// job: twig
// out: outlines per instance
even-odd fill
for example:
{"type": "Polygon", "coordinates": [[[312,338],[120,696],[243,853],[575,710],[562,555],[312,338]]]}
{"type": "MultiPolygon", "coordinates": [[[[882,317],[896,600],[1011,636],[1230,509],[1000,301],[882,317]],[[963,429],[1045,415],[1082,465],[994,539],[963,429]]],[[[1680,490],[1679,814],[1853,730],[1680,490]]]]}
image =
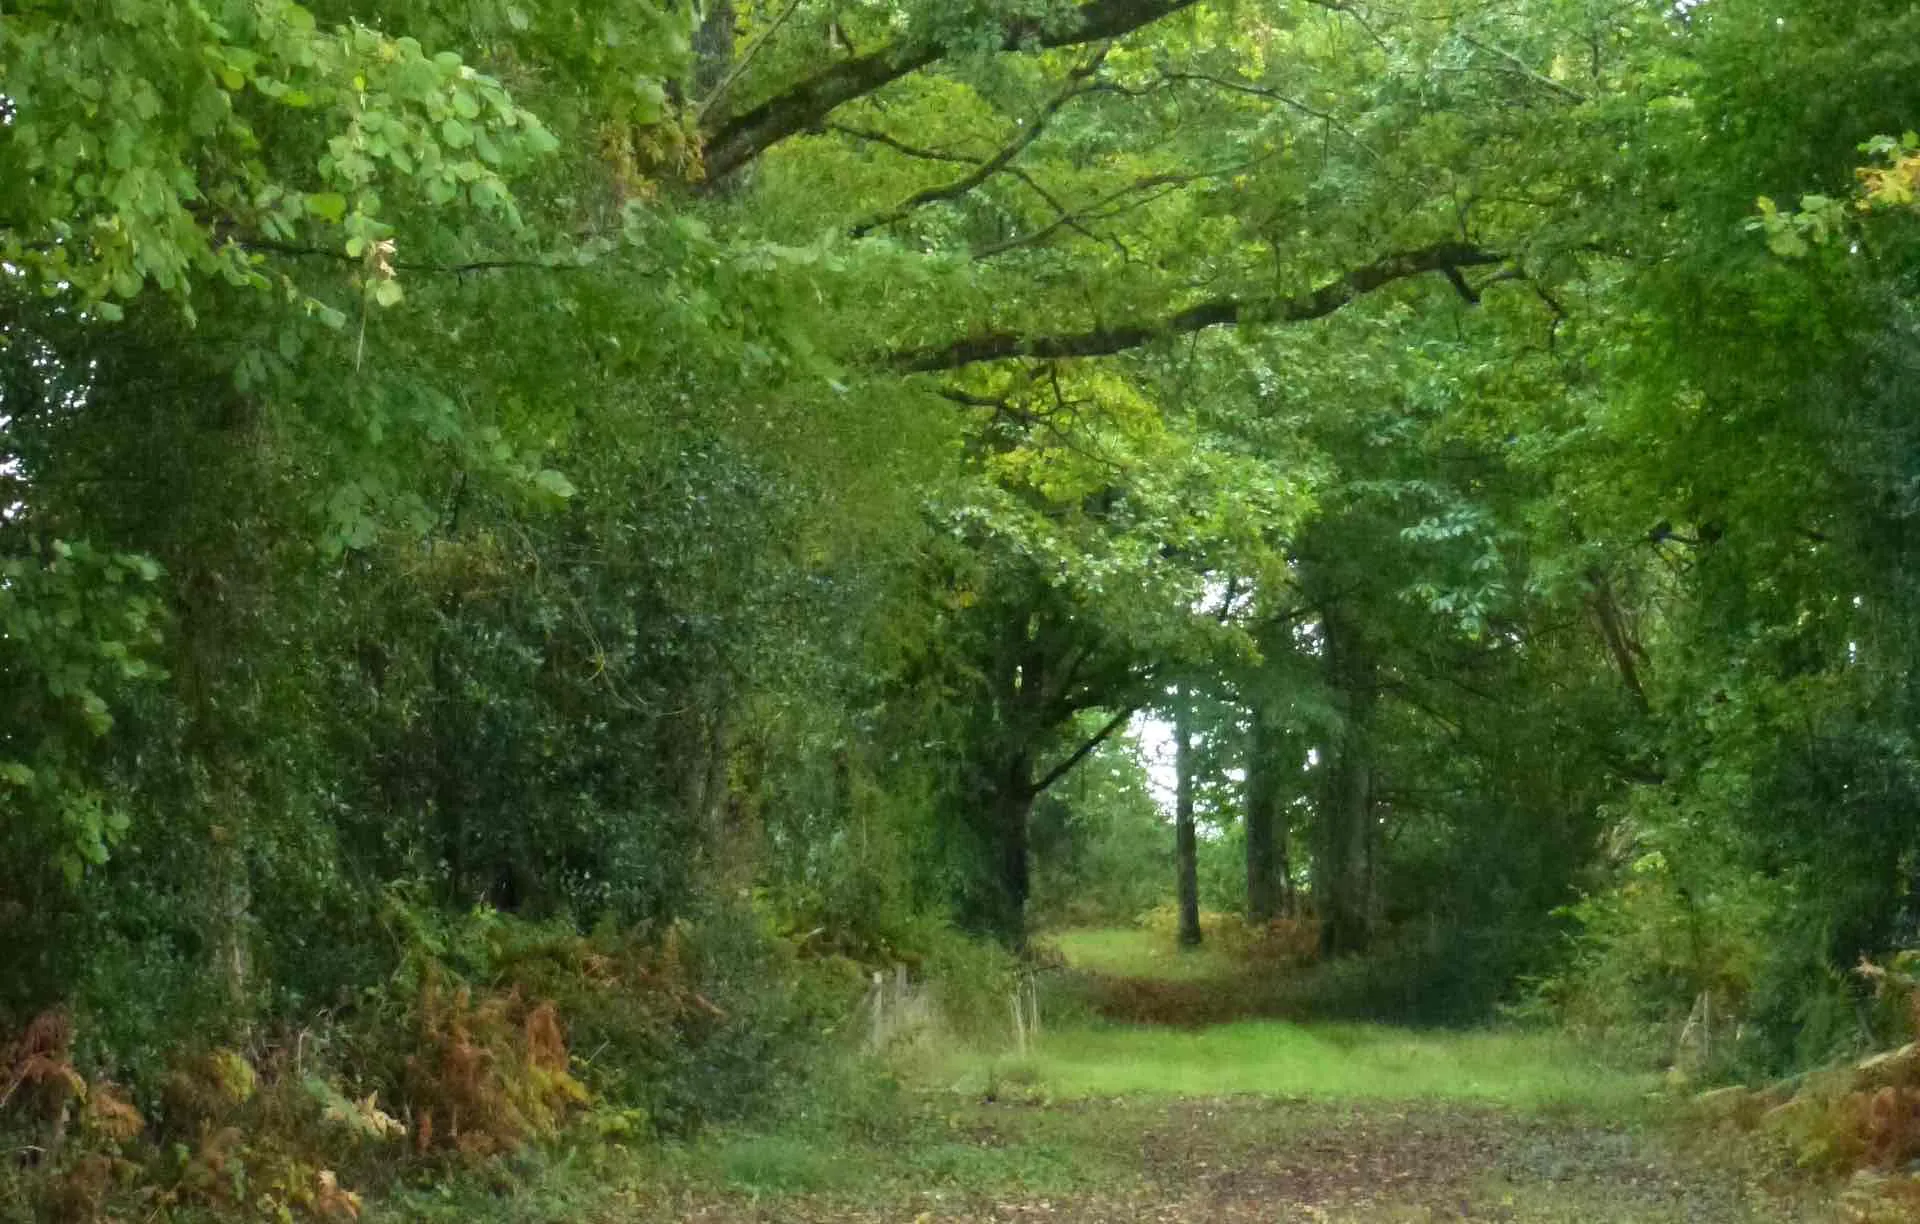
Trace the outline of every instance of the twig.
{"type": "Polygon", "coordinates": [[[1339,131],[1372,159],[1381,161],[1381,155],[1335,115],[1268,87],[1216,77],[1208,74],[1188,71],[1173,71],[1162,74],[1165,80],[1176,83],[1203,83],[1233,92],[1271,100],[1307,116],[1320,120],[1331,128],[1339,131]]]}
{"type": "Polygon", "coordinates": [[[1130,195],[1159,188],[1175,188],[1247,169],[1262,158],[1215,170],[1186,174],[1160,173],[1141,177],[1101,197],[1077,212],[1065,212],[1042,228],[976,249],[971,256],[975,260],[983,260],[1044,240],[1061,228],[1074,228],[1083,232],[1082,223],[1089,219],[1105,219],[1144,205],[1160,197],[1154,196],[1129,204],[1125,209],[1102,212],[1130,195]]]}
{"type": "Polygon", "coordinates": [[[906,155],[922,159],[973,165],[979,164],[982,159],[909,144],[887,133],[836,122],[824,124],[824,129],[891,148],[906,155]]]}
{"type": "Polygon", "coordinates": [[[1583,103],[1589,99],[1584,94],[1535,70],[1512,52],[1498,46],[1483,41],[1471,35],[1462,35],[1462,40],[1471,46],[1504,60],[1521,76],[1572,101],[1583,103]]]}
{"type": "Polygon", "coordinates": [[[761,51],[798,8],[801,0],[789,0],[788,4],[768,27],[741,56],[738,62],[699,105],[695,113],[696,122],[703,121],[711,109],[726,93],[752,63],[761,51]]]}
{"type": "Polygon", "coordinates": [[[1072,99],[1090,90],[1087,82],[1106,57],[1109,47],[1103,44],[1090,60],[1071,72],[1068,86],[1049,100],[1016,137],[966,175],[945,184],[922,190],[888,210],[849,227],[849,234],[858,239],[874,230],[901,220],[914,211],[929,204],[956,198],[973,190],[1006,166],[1041,135],[1049,121],[1072,99]]]}

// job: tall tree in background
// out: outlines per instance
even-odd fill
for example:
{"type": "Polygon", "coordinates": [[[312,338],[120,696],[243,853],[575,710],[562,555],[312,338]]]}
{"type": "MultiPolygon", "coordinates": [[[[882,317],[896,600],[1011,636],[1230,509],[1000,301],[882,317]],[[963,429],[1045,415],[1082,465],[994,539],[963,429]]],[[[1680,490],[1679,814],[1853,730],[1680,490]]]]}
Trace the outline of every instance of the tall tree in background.
{"type": "Polygon", "coordinates": [[[1248,724],[1244,769],[1246,917],[1250,924],[1263,925],[1294,910],[1295,897],[1290,852],[1293,804],[1303,796],[1307,762],[1304,730],[1295,714],[1308,686],[1298,672],[1295,636],[1299,622],[1290,614],[1258,609],[1255,614],[1262,617],[1253,639],[1260,658],[1245,683],[1248,724]]]}
{"type": "Polygon", "coordinates": [[[1184,948],[1198,947],[1204,938],[1200,921],[1197,861],[1198,847],[1195,820],[1197,769],[1194,719],[1192,707],[1193,695],[1189,684],[1180,684],[1172,690],[1172,723],[1174,738],[1176,783],[1175,806],[1175,864],[1178,919],[1177,942],[1184,948]]]}

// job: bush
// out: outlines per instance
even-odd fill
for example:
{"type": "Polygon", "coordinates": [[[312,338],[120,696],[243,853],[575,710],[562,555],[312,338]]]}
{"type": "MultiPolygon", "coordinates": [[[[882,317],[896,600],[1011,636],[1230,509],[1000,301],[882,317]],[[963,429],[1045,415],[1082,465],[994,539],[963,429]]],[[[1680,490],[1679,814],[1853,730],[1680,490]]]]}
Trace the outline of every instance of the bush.
{"type": "Polygon", "coordinates": [[[1911,1220],[1920,1201],[1920,1179],[1913,1172],[1920,1157],[1920,974],[1920,954],[1905,951],[1885,966],[1864,963],[1859,975],[1873,985],[1879,1012],[1889,1021],[1896,1020],[1915,1041],[1865,1059],[1843,1062],[1756,1089],[1729,1086],[1702,1095],[1697,1104],[1710,1121],[1772,1140],[1801,1167],[1850,1179],[1840,1201],[1845,1217],[1866,1224],[1911,1220]]]}
{"type": "Polygon", "coordinates": [[[64,1012],[46,1012],[0,1052],[0,1128],[51,1154],[36,1169],[14,1170],[0,1219],[93,1220],[136,1198],[162,1213],[206,1210],[240,1218],[342,1220],[358,1216],[361,1189],[386,1187],[414,1168],[489,1162],[559,1139],[583,1119],[596,1139],[619,1143],[813,1099],[834,1099],[835,1115],[875,1117],[886,1108],[883,1086],[870,1099],[813,1084],[807,1066],[820,1046],[845,1028],[862,982],[855,966],[841,958],[803,959],[749,908],[720,909],[657,933],[608,927],[586,935],[561,922],[532,923],[484,909],[451,916],[394,893],[380,914],[399,951],[397,969],[385,983],[307,1027],[258,1033],[243,1046],[180,1048],[145,1087],[142,1110],[103,1076],[87,1079],[74,1059],[75,1026],[64,1012]]]}
{"type": "Polygon", "coordinates": [[[762,1108],[804,1077],[807,1053],[846,1024],[862,985],[854,964],[839,956],[804,957],[751,906],[716,907],[658,932],[604,926],[586,935],[563,923],[529,923],[486,910],[421,929],[419,939],[429,973],[437,953],[458,981],[552,1004],[578,1052],[577,1073],[596,1101],[630,1112],[630,1120],[657,1132],[680,1134],[762,1108]]]}
{"type": "Polygon", "coordinates": [[[0,1098],[8,1128],[33,1133],[42,1158],[32,1169],[10,1169],[17,1179],[0,1218],[81,1222],[103,1218],[126,1204],[138,1202],[146,1219],[176,1212],[212,1211],[238,1218],[340,1220],[358,1218],[361,1200],[340,1173],[366,1148],[405,1134],[406,1126],[380,1109],[375,1094],[351,1101],[330,1081],[302,1072],[299,1044],[274,1043],[252,1058],[237,1050],[217,1047],[177,1057],[159,1090],[151,1120],[105,1078],[84,1079],[70,1061],[72,1032],[63,1018],[50,1013],[33,1023],[11,1046],[0,1098]]]}
{"type": "Polygon", "coordinates": [[[931,938],[926,944],[920,968],[933,994],[938,1015],[951,1034],[967,1042],[988,1045],[1009,1041],[1012,1027],[1011,1001],[1022,971],[1016,958],[997,943],[968,937],[948,929],[931,938]]]}
{"type": "Polygon", "coordinates": [[[1703,887],[1703,879],[1681,877],[1664,854],[1653,850],[1638,857],[1613,889],[1590,896],[1565,911],[1578,928],[1568,964],[1533,984],[1540,1007],[1590,1039],[1605,1041],[1649,1059],[1676,1060],[1690,1016],[1709,1025],[1705,1045],[1726,1051],[1727,1043],[1715,1040],[1722,1029],[1729,1035],[1752,994],[1762,954],[1768,898],[1759,882],[1731,880],[1703,887]]]}

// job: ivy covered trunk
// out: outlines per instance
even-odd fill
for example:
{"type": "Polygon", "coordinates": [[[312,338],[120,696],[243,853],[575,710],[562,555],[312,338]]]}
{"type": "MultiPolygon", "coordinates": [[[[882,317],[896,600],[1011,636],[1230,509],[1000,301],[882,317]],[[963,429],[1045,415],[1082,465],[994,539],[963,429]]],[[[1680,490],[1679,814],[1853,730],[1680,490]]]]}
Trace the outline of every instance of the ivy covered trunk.
{"type": "Polygon", "coordinates": [[[996,934],[1010,947],[1021,950],[1026,945],[1026,906],[1030,891],[1029,828],[1035,796],[1029,785],[1021,785],[1011,777],[1007,786],[999,796],[995,811],[995,828],[999,838],[997,859],[1000,903],[994,926],[996,934]]]}
{"type": "Polygon", "coordinates": [[[967,925],[1013,949],[1023,948],[1026,941],[1026,906],[1031,890],[1030,823],[1037,794],[1032,785],[1032,757],[1018,746],[1007,746],[972,766],[965,790],[966,818],[972,829],[977,865],[961,894],[961,911],[967,925]]]}
{"type": "Polygon", "coordinates": [[[1283,792],[1283,772],[1290,762],[1281,757],[1285,738],[1269,712],[1261,708],[1254,712],[1246,771],[1245,837],[1246,847],[1247,901],[1247,922],[1258,925],[1269,923],[1286,908],[1285,880],[1286,874],[1284,834],[1279,827],[1283,792]]]}
{"type": "Polygon", "coordinates": [[[1324,660],[1340,716],[1320,797],[1320,841],[1316,877],[1316,893],[1321,921],[1321,947],[1323,956],[1334,957],[1366,952],[1371,938],[1373,821],[1373,717],[1377,696],[1376,667],[1352,625],[1335,613],[1324,619],[1324,660]]]}
{"type": "Polygon", "coordinates": [[[1178,922],[1178,944],[1183,947],[1197,947],[1202,941],[1203,936],[1200,924],[1197,873],[1197,837],[1195,825],[1195,764],[1190,694],[1183,688],[1177,694],[1175,714],[1176,758],[1176,843],[1178,922]]]}

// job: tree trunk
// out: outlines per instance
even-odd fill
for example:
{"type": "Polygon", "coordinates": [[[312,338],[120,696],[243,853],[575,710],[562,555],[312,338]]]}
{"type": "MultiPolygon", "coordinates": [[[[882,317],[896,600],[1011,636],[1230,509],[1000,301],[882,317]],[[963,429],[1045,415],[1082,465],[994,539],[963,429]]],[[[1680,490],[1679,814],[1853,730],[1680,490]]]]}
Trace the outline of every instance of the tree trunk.
{"type": "Polygon", "coordinates": [[[1200,923],[1197,878],[1197,841],[1194,813],[1194,792],[1195,786],[1191,718],[1187,691],[1178,691],[1175,715],[1176,756],[1176,848],[1178,907],[1179,911],[1178,944],[1184,948],[1199,946],[1203,937],[1200,923]]]}
{"type": "Polygon", "coordinates": [[[231,701],[232,688],[222,674],[228,644],[242,633],[241,612],[224,593],[214,565],[182,566],[181,601],[176,606],[181,647],[175,675],[186,718],[180,747],[190,763],[192,804],[207,821],[205,876],[195,882],[207,907],[204,916],[209,976],[223,984],[233,1022],[249,1023],[251,884],[248,856],[251,814],[256,808],[247,780],[244,759],[237,759],[233,748],[248,712],[231,701]]]}
{"type": "Polygon", "coordinates": [[[1342,716],[1320,801],[1320,841],[1316,892],[1322,924],[1321,943],[1323,957],[1335,957],[1365,952],[1371,939],[1373,786],[1371,751],[1371,724],[1376,695],[1375,668],[1350,625],[1330,614],[1323,623],[1326,668],[1342,716]]]}
{"type": "Polygon", "coordinates": [[[983,850],[988,859],[973,900],[974,924],[1010,948],[1021,951],[1026,945],[1025,907],[1030,891],[1029,827],[1036,794],[1032,786],[1032,761],[1025,751],[1015,751],[997,765],[981,771],[976,786],[976,803],[987,818],[983,850]]]}
{"type": "Polygon", "coordinates": [[[1250,925],[1267,925],[1281,912],[1283,902],[1281,869],[1285,858],[1284,842],[1278,829],[1282,795],[1282,772],[1287,763],[1281,758],[1282,735],[1266,711],[1255,709],[1246,770],[1245,811],[1247,894],[1246,918],[1250,925]]]}
{"type": "Polygon", "coordinates": [[[707,10],[692,39],[692,48],[695,56],[694,83],[696,99],[704,101],[731,69],[734,63],[736,15],[733,0],[717,0],[707,10]]]}
{"type": "Polygon", "coordinates": [[[1351,734],[1345,734],[1331,778],[1325,817],[1324,886],[1321,904],[1323,956],[1334,957],[1365,952],[1370,937],[1370,856],[1371,770],[1363,750],[1351,734]]]}
{"type": "Polygon", "coordinates": [[[430,755],[425,764],[431,775],[431,803],[441,847],[447,899],[459,907],[471,906],[477,898],[469,890],[470,861],[465,776],[454,747],[465,739],[456,714],[458,684],[449,657],[447,640],[456,611],[451,594],[441,600],[441,622],[436,628],[430,663],[432,705],[429,714],[430,755]]]}
{"type": "Polygon", "coordinates": [[[1030,893],[1029,827],[1035,796],[1027,786],[1023,785],[1005,794],[1000,809],[1001,853],[1000,870],[1006,917],[1000,927],[1003,941],[1017,951],[1026,949],[1025,907],[1030,893]]]}

